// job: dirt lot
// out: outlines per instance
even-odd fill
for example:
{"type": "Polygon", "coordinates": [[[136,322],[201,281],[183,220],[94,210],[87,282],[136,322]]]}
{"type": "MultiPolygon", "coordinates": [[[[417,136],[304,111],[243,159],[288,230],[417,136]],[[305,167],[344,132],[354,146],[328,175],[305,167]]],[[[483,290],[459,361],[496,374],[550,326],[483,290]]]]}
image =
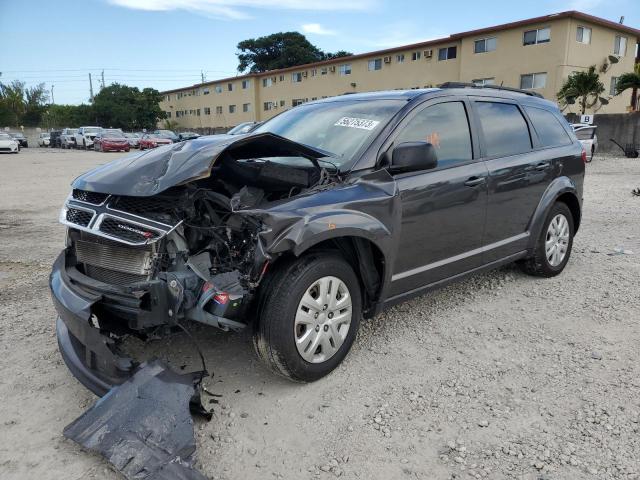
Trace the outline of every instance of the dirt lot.
{"type": "MultiPolygon", "coordinates": [[[[640,200],[629,192],[640,185],[640,160],[596,158],[587,170],[583,224],[575,242],[572,258],[562,276],[547,280],[533,279],[510,266],[399,306],[365,324],[345,364],[328,377],[312,385],[292,384],[269,373],[254,359],[247,334],[223,334],[204,327],[193,329],[216,376],[208,381],[208,388],[222,395],[216,417],[209,423],[197,422],[198,466],[213,479],[398,478],[639,479],[640,471],[640,200]],[[621,245],[628,254],[609,255],[621,245]]],[[[54,329],[55,314],[46,284],[50,265],[63,244],[64,231],[56,219],[73,177],[120,154],[29,149],[17,155],[0,156],[0,433],[0,478],[7,479],[42,479],[121,478],[107,463],[63,438],[60,431],[94,402],[95,398],[71,376],[58,354],[54,329]]],[[[170,344],[150,344],[147,350],[176,364],[196,365],[196,355],[184,336],[175,336],[170,344]]]]}

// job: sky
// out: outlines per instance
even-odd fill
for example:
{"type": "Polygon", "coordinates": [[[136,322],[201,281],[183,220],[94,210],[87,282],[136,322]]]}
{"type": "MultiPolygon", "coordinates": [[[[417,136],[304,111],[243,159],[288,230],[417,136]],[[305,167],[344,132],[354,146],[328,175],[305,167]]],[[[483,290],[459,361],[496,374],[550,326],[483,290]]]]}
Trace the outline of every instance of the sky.
{"type": "Polygon", "coordinates": [[[15,79],[24,80],[29,86],[44,82],[56,103],[78,104],[89,100],[89,84],[88,73],[92,73],[94,93],[100,90],[103,70],[105,85],[117,82],[141,88],[152,87],[161,91],[199,83],[203,73],[207,81],[237,75],[236,45],[243,40],[282,31],[298,31],[305,34],[310,41],[324,51],[345,50],[360,53],[447,36],[455,33],[567,10],[576,10],[616,21],[624,14],[626,25],[640,29],[640,0],[537,0],[533,2],[506,0],[460,0],[454,1],[384,0],[0,0],[0,82],[7,83],[15,79]]]}

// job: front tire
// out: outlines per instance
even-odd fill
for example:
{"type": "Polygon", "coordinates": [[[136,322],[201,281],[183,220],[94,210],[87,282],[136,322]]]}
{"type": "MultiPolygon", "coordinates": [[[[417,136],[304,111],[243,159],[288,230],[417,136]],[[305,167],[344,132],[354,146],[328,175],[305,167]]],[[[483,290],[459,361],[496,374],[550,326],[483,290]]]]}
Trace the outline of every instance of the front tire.
{"type": "Polygon", "coordinates": [[[574,221],[570,210],[564,202],[556,202],[549,212],[535,246],[533,255],[518,264],[524,272],[531,275],[543,277],[552,277],[562,273],[570,257],[573,243],[574,231],[574,221]]]}
{"type": "Polygon", "coordinates": [[[253,343],[257,356],[274,372],[295,381],[310,382],[320,379],[336,368],[347,355],[356,337],[362,310],[360,282],[348,262],[338,254],[318,252],[310,254],[283,265],[267,282],[260,306],[260,316],[254,331],[253,343]]]}

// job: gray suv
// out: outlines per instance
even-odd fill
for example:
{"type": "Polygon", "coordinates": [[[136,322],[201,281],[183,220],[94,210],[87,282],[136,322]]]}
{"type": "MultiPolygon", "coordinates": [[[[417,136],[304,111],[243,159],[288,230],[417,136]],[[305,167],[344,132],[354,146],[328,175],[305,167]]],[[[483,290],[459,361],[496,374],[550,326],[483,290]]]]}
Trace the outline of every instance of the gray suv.
{"type": "Polygon", "coordinates": [[[59,220],[68,227],[67,244],[52,268],[50,285],[58,315],[57,330],[61,352],[69,368],[87,387],[100,394],[129,377],[138,363],[119,349],[122,338],[170,335],[193,321],[226,330],[251,329],[257,354],[274,372],[298,381],[314,381],[329,373],[344,359],[354,341],[361,319],[373,317],[385,308],[472,274],[516,262],[528,273],[547,278],[561,273],[570,258],[573,238],[580,225],[585,154],[575,134],[554,104],[525,91],[451,84],[432,89],[355,94],[311,102],[281,113],[249,134],[236,137],[219,135],[168,145],[99,167],[75,179],[59,220]]]}

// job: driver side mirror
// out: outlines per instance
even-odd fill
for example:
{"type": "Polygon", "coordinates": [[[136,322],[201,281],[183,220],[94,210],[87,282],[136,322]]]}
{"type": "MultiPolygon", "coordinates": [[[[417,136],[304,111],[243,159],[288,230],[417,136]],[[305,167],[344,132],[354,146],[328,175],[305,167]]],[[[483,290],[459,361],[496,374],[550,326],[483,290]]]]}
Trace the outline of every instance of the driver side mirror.
{"type": "Polygon", "coordinates": [[[431,143],[419,141],[417,142],[407,142],[399,144],[393,149],[391,163],[389,169],[391,173],[402,173],[416,171],[434,169],[437,165],[437,155],[434,147],[431,143]]]}

